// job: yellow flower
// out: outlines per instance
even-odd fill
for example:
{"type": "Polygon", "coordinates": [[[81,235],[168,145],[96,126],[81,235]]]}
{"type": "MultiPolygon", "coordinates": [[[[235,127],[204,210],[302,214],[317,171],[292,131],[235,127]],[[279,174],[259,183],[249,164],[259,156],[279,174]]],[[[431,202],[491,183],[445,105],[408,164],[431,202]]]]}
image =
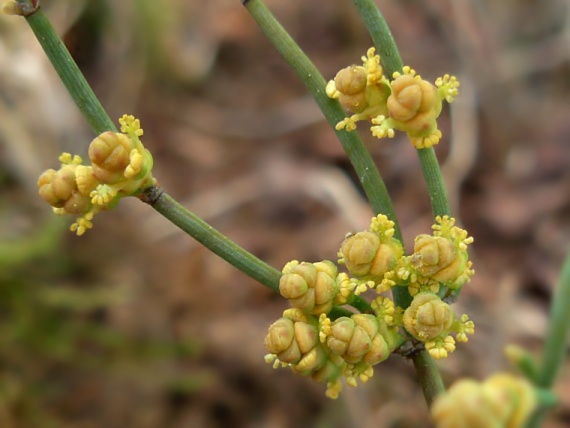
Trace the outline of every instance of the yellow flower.
{"type": "Polygon", "coordinates": [[[367,120],[387,112],[386,101],[390,93],[390,85],[383,73],[379,56],[375,54],[375,48],[369,48],[366,56],[362,57],[362,66],[353,65],[339,71],[333,80],[329,81],[325,91],[330,98],[337,99],[344,108],[355,113],[337,124],[335,128],[339,130],[343,129],[350,131],[356,129],[356,121],[367,120]]]}
{"type": "Polygon", "coordinates": [[[324,261],[316,263],[300,262],[294,260],[286,265],[283,269],[283,274],[280,279],[279,288],[281,295],[289,300],[290,304],[294,307],[313,314],[318,315],[322,313],[327,313],[331,310],[334,301],[339,292],[340,286],[337,281],[338,271],[336,265],[329,261],[324,261]]]}
{"type": "Polygon", "coordinates": [[[93,226],[92,219],[99,211],[112,209],[122,197],[140,194],[145,189],[155,184],[151,171],[153,162],[151,154],[143,146],[139,139],[143,133],[138,120],[131,116],[124,115],[120,120],[122,133],[105,132],[94,139],[89,148],[89,155],[92,165],[83,165],[80,157],[65,153],[60,156],[61,168],[58,170],[50,169],[41,174],[37,184],[40,197],[52,206],[56,214],[63,215],[67,214],[78,215],[76,222],[71,225],[70,230],[80,236],[93,226]]]}
{"type": "Polygon", "coordinates": [[[268,363],[273,363],[275,368],[282,364],[290,367],[292,371],[302,376],[308,376],[319,382],[327,382],[327,396],[334,398],[338,397],[340,386],[338,379],[344,371],[345,363],[341,358],[331,353],[329,349],[321,343],[319,336],[319,322],[314,316],[305,314],[301,310],[294,308],[285,311],[282,317],[270,326],[265,341],[265,347],[271,353],[264,358],[268,363]]]}
{"type": "Polygon", "coordinates": [[[338,99],[342,106],[354,114],[337,123],[336,130],[352,131],[356,129],[356,122],[369,119],[372,123],[371,132],[377,138],[394,137],[396,130],[405,132],[412,143],[418,149],[428,148],[438,143],[442,136],[437,126],[437,119],[441,112],[443,101],[452,102],[457,95],[459,83],[454,76],[446,75],[437,79],[435,85],[423,79],[412,69],[408,66],[403,67],[402,72],[394,72],[392,83],[384,76],[379,57],[371,47],[363,58],[363,66],[352,65],[338,72],[335,78],[327,84],[326,91],[328,97],[338,99]]]}
{"type": "Polygon", "coordinates": [[[455,320],[455,314],[449,305],[441,300],[439,296],[433,293],[427,292],[422,292],[415,295],[411,304],[404,313],[403,321],[405,329],[413,336],[422,342],[426,342],[442,336],[447,336],[455,320]]]}
{"type": "MultiPolygon", "coordinates": [[[[350,273],[359,279],[359,286],[364,289],[370,284],[380,283],[389,288],[390,281],[383,282],[384,276],[395,267],[398,261],[403,255],[403,248],[400,242],[393,237],[395,224],[383,215],[378,215],[371,220],[370,230],[348,235],[343,242],[339,251],[339,263],[345,264],[350,273]]],[[[362,292],[357,286],[356,293],[362,292]]]]}
{"type": "Polygon", "coordinates": [[[340,356],[349,364],[356,364],[362,362],[372,366],[385,360],[390,354],[395,347],[402,343],[402,337],[396,332],[387,328],[385,322],[370,314],[355,314],[350,317],[341,317],[325,327],[322,332],[326,338],[326,345],[333,353],[340,356]]]}
{"type": "Polygon", "coordinates": [[[461,380],[455,383],[447,392],[436,399],[431,409],[431,414],[437,428],[478,428],[482,427],[497,428],[522,428],[535,408],[537,403],[536,394],[531,384],[527,381],[505,373],[498,373],[481,383],[468,379],[461,380]]]}

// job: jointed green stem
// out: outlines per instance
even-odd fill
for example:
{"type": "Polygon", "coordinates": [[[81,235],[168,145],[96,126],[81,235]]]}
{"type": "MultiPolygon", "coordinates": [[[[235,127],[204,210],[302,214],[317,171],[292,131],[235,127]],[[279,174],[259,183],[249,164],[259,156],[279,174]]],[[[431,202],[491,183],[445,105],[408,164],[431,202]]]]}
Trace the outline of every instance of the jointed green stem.
{"type": "MultiPolygon", "coordinates": [[[[267,8],[261,0],[251,0],[244,3],[247,9],[270,41],[303,81],[332,127],[345,118],[346,114],[338,102],[329,98],[325,92],[326,81],[315,66],[267,8]]],[[[357,132],[335,131],[354,168],[375,213],[382,213],[395,223],[396,237],[401,240],[401,234],[392,203],[385,185],[371,156],[357,132]]]]}
{"type": "Polygon", "coordinates": [[[146,189],[141,198],[145,202],[149,203],[153,208],[185,232],[201,243],[210,250],[244,273],[263,284],[272,289],[278,291],[281,272],[262,261],[229,239],[176,201],[159,187],[154,186],[146,189]]]}
{"type": "Polygon", "coordinates": [[[417,152],[419,158],[427,188],[434,217],[447,215],[451,217],[451,210],[448,199],[445,185],[439,164],[433,148],[428,148],[426,149],[418,149],[417,152]]]}
{"type": "Polygon", "coordinates": [[[385,75],[391,77],[395,71],[401,71],[403,67],[403,63],[398,49],[389,27],[382,14],[376,5],[373,0],[352,0],[355,5],[369,32],[377,51],[380,56],[385,75]]]}
{"type": "MultiPolygon", "coordinates": [[[[403,64],[400,53],[387,24],[382,14],[373,0],[353,0],[372,38],[377,50],[380,54],[385,73],[390,78],[395,71],[401,71],[403,64]]],[[[417,150],[426,183],[434,217],[438,215],[451,215],[447,196],[439,165],[434,150],[430,148],[417,150]]],[[[440,373],[435,363],[425,350],[412,356],[417,375],[426,401],[429,407],[438,394],[444,393],[445,389],[440,373]]],[[[394,295],[397,304],[405,308],[411,300],[409,295],[404,307],[397,301],[403,297],[394,295]]]]}
{"type": "MultiPolygon", "coordinates": [[[[268,287],[278,292],[281,272],[269,265],[238,245],[176,201],[159,187],[154,186],[145,190],[140,199],[149,204],[158,212],[214,253],[247,275],[268,287]]],[[[357,298],[350,304],[363,312],[371,310],[370,305],[361,298],[357,298]]],[[[347,311],[337,307],[336,312],[341,315],[348,315],[347,311]]]]}
{"type": "Polygon", "coordinates": [[[422,389],[428,407],[430,407],[437,396],[445,391],[445,387],[438,368],[434,361],[426,350],[413,355],[412,359],[420,385],[422,389]]]}
{"type": "MultiPolygon", "coordinates": [[[[326,82],[315,66],[267,8],[261,0],[248,0],[244,5],[268,38],[284,58],[296,72],[311,93],[332,128],[347,115],[338,102],[329,98],[325,92],[326,82]]],[[[376,214],[382,213],[395,223],[395,237],[401,241],[402,236],[392,203],[385,185],[371,156],[357,132],[348,132],[344,131],[336,131],[338,137],[358,176],[372,208],[376,214]]],[[[398,287],[394,291],[394,298],[397,305],[405,308],[410,304],[411,298],[406,289],[398,287]]]]}
{"type": "MultiPolygon", "coordinates": [[[[40,9],[37,12],[25,17],[27,21],[53,66],[75,102],[96,134],[111,130],[116,131],[115,125],[106,113],[99,101],[86,81],[80,70],[44,13],[40,9]]],[[[28,4],[30,0],[23,2],[28,4]]]]}
{"type": "MultiPolygon", "coordinates": [[[[550,322],[549,323],[546,338],[543,359],[537,381],[537,386],[546,389],[550,389],[553,385],[567,354],[567,350],[570,324],[570,250],[567,254],[561,273],[559,281],[551,300],[550,322]]],[[[538,428],[541,424],[546,409],[541,409],[527,425],[530,428],[538,428]]]]}
{"type": "Polygon", "coordinates": [[[560,370],[565,357],[567,354],[568,334],[570,327],[570,251],[567,256],[561,272],[559,282],[553,294],[551,303],[550,322],[548,329],[546,338],[544,358],[542,364],[542,368],[539,374],[538,385],[544,388],[550,388],[560,370]]]}

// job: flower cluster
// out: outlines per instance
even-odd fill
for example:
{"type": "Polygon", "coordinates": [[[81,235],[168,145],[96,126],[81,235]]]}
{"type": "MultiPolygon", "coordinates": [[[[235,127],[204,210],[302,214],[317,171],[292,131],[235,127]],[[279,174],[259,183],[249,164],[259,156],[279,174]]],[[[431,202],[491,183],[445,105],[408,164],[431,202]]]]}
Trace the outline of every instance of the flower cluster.
{"type": "Polygon", "coordinates": [[[119,121],[121,125],[121,133],[105,132],[96,137],[89,146],[88,154],[91,164],[83,166],[81,156],[63,153],[60,157],[61,166],[59,170],[50,169],[41,174],[37,183],[40,197],[53,207],[55,213],[61,215],[69,214],[78,216],[70,229],[80,236],[93,227],[92,220],[96,213],[113,208],[122,197],[140,194],[145,189],[156,183],[151,173],[153,162],[151,154],[142,144],[139,137],[143,135],[139,120],[125,114],[119,121]]]}
{"type": "Polygon", "coordinates": [[[536,407],[537,403],[536,393],[530,382],[506,373],[498,373],[487,379],[482,383],[467,379],[461,380],[454,384],[447,393],[437,398],[431,409],[431,413],[437,428],[444,428],[463,427],[467,428],[492,427],[499,427],[520,428],[524,427],[529,417],[536,407]]]}
{"type": "Polygon", "coordinates": [[[437,119],[442,109],[443,100],[452,103],[457,94],[459,83],[455,77],[446,75],[437,79],[435,85],[425,80],[408,66],[403,67],[402,72],[394,72],[391,81],[386,77],[380,64],[380,56],[375,54],[375,48],[370,48],[362,58],[363,66],[352,65],[339,71],[333,80],[329,81],[326,87],[326,92],[329,97],[338,100],[344,108],[353,114],[336,124],[336,130],[354,131],[357,121],[368,120],[372,122],[371,133],[378,138],[392,138],[397,130],[405,132],[416,149],[428,148],[438,143],[442,136],[437,126],[437,119]]]}
{"type": "Polygon", "coordinates": [[[466,315],[458,316],[442,298],[467,283],[473,274],[466,247],[474,240],[449,217],[437,217],[432,234],[417,236],[413,255],[405,255],[401,242],[394,238],[394,223],[382,214],[372,219],[369,229],[345,236],[338,253],[338,264],[346,267],[347,272],[340,272],[337,264],[327,260],[315,263],[293,261],[286,264],[282,271],[279,287],[281,295],[287,299],[293,308],[285,311],[284,316],[270,326],[264,344],[270,353],[265,358],[276,367],[288,366],[295,372],[327,383],[327,397],[336,398],[340,391],[342,377],[351,386],[357,386],[357,378],[364,382],[372,376],[374,366],[385,360],[408,338],[424,345],[433,358],[444,358],[455,349],[455,342],[466,342],[468,334],[474,334],[474,325],[466,315]],[[335,318],[330,314],[334,307],[352,303],[355,296],[370,290],[375,290],[378,295],[371,303],[372,313],[361,313],[335,318]],[[409,308],[398,307],[391,298],[382,294],[398,286],[406,287],[414,297],[409,308]]]}

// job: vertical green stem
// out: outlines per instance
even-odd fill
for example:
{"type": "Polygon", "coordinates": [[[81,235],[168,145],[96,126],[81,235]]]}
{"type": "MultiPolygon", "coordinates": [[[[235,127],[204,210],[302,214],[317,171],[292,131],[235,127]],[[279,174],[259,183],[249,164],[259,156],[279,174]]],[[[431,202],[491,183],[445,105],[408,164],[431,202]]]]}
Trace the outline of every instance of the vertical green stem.
{"type": "MultiPolygon", "coordinates": [[[[386,21],[373,0],[353,0],[356,7],[366,26],[381,57],[381,61],[386,75],[391,77],[395,71],[401,71],[403,64],[400,53],[386,21]]],[[[417,150],[428,191],[434,217],[438,215],[451,215],[446,192],[440,168],[434,150],[430,148],[417,150]]],[[[412,356],[413,363],[427,403],[429,407],[434,399],[445,390],[441,375],[435,363],[425,350],[412,356]]]]}
{"type": "MultiPolygon", "coordinates": [[[[555,290],[550,305],[550,321],[546,335],[546,340],[544,346],[544,354],[542,360],[542,364],[538,375],[537,386],[544,389],[550,389],[554,384],[556,377],[559,373],[567,353],[568,341],[568,332],[570,325],[570,250],[566,256],[558,284],[555,290]]],[[[542,422],[546,413],[547,408],[541,408],[531,419],[527,425],[530,428],[537,428],[542,426],[542,422]]]]}
{"type": "MultiPolygon", "coordinates": [[[[39,10],[25,18],[65,86],[93,130],[97,134],[107,131],[116,131],[116,127],[103,108],[60,38],[43,12],[39,10]]],[[[23,3],[29,3],[29,1],[23,3]]]]}
{"type": "Polygon", "coordinates": [[[570,327],[570,253],[569,251],[563,266],[558,284],[552,297],[551,304],[550,321],[547,333],[542,368],[539,373],[538,382],[539,386],[545,388],[550,388],[553,384],[567,354],[568,334],[570,327]]]}
{"type": "Polygon", "coordinates": [[[355,5],[369,32],[377,51],[380,56],[382,65],[386,76],[391,77],[395,71],[402,71],[403,65],[402,59],[389,27],[381,12],[372,0],[352,0],[355,5]]]}
{"type": "Polygon", "coordinates": [[[428,148],[426,149],[418,149],[417,152],[422,169],[429,196],[433,214],[434,217],[446,215],[451,217],[451,210],[448,199],[445,185],[439,164],[435,152],[433,148],[428,148]]]}
{"type": "MultiPolygon", "coordinates": [[[[567,354],[567,350],[570,325],[570,251],[569,251],[564,262],[557,287],[554,291],[551,301],[550,320],[546,336],[543,359],[539,372],[537,382],[537,386],[548,390],[552,387],[557,376],[560,371],[567,354]]],[[[546,409],[540,409],[526,426],[532,428],[540,428],[546,409]]]]}
{"type": "Polygon", "coordinates": [[[428,407],[430,407],[437,396],[445,391],[445,387],[438,368],[434,361],[427,351],[423,350],[412,357],[413,364],[428,407]]]}

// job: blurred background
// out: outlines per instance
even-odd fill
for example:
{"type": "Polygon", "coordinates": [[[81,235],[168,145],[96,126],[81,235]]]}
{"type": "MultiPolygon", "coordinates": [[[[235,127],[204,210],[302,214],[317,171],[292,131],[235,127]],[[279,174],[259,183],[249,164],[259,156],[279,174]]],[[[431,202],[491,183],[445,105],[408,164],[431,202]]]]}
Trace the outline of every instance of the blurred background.
{"type": "MultiPolygon", "coordinates": [[[[37,196],[36,179],[43,170],[58,166],[57,156],[64,150],[84,156],[93,135],[69,97],[23,19],[0,16],[0,428],[310,427],[428,427],[426,408],[411,365],[397,356],[378,366],[371,381],[357,389],[346,388],[338,401],[327,400],[322,385],[264,364],[263,340],[268,327],[287,306],[281,298],[216,257],[138,200],[124,200],[116,210],[96,216],[94,229],[80,238],[67,231],[69,219],[56,218],[37,196]]],[[[345,233],[367,228],[372,213],[338,141],[299,79],[269,43],[238,0],[164,1],[44,0],[43,7],[112,118],[128,113],[141,119],[145,144],[155,156],[155,176],[168,192],[228,236],[279,270],[289,260],[333,260],[345,233]]],[[[567,0],[492,1],[378,0],[405,60],[429,81],[450,72],[461,80],[460,95],[451,110],[446,106],[439,121],[444,137],[437,148],[455,214],[475,239],[472,251],[476,275],[462,293],[455,311],[468,313],[476,324],[476,335],[440,365],[446,383],[465,376],[481,379],[508,366],[502,354],[505,343],[519,344],[540,356],[549,303],[570,238],[570,10],[567,0]]],[[[268,6],[329,80],[341,68],[358,62],[372,43],[351,1],[267,1],[268,6]]],[[[392,196],[409,250],[416,234],[428,233],[433,220],[416,152],[402,134],[391,140],[374,140],[360,127],[392,196]]],[[[544,426],[563,427],[570,423],[570,365],[564,366],[556,388],[561,401],[544,426]]]]}

